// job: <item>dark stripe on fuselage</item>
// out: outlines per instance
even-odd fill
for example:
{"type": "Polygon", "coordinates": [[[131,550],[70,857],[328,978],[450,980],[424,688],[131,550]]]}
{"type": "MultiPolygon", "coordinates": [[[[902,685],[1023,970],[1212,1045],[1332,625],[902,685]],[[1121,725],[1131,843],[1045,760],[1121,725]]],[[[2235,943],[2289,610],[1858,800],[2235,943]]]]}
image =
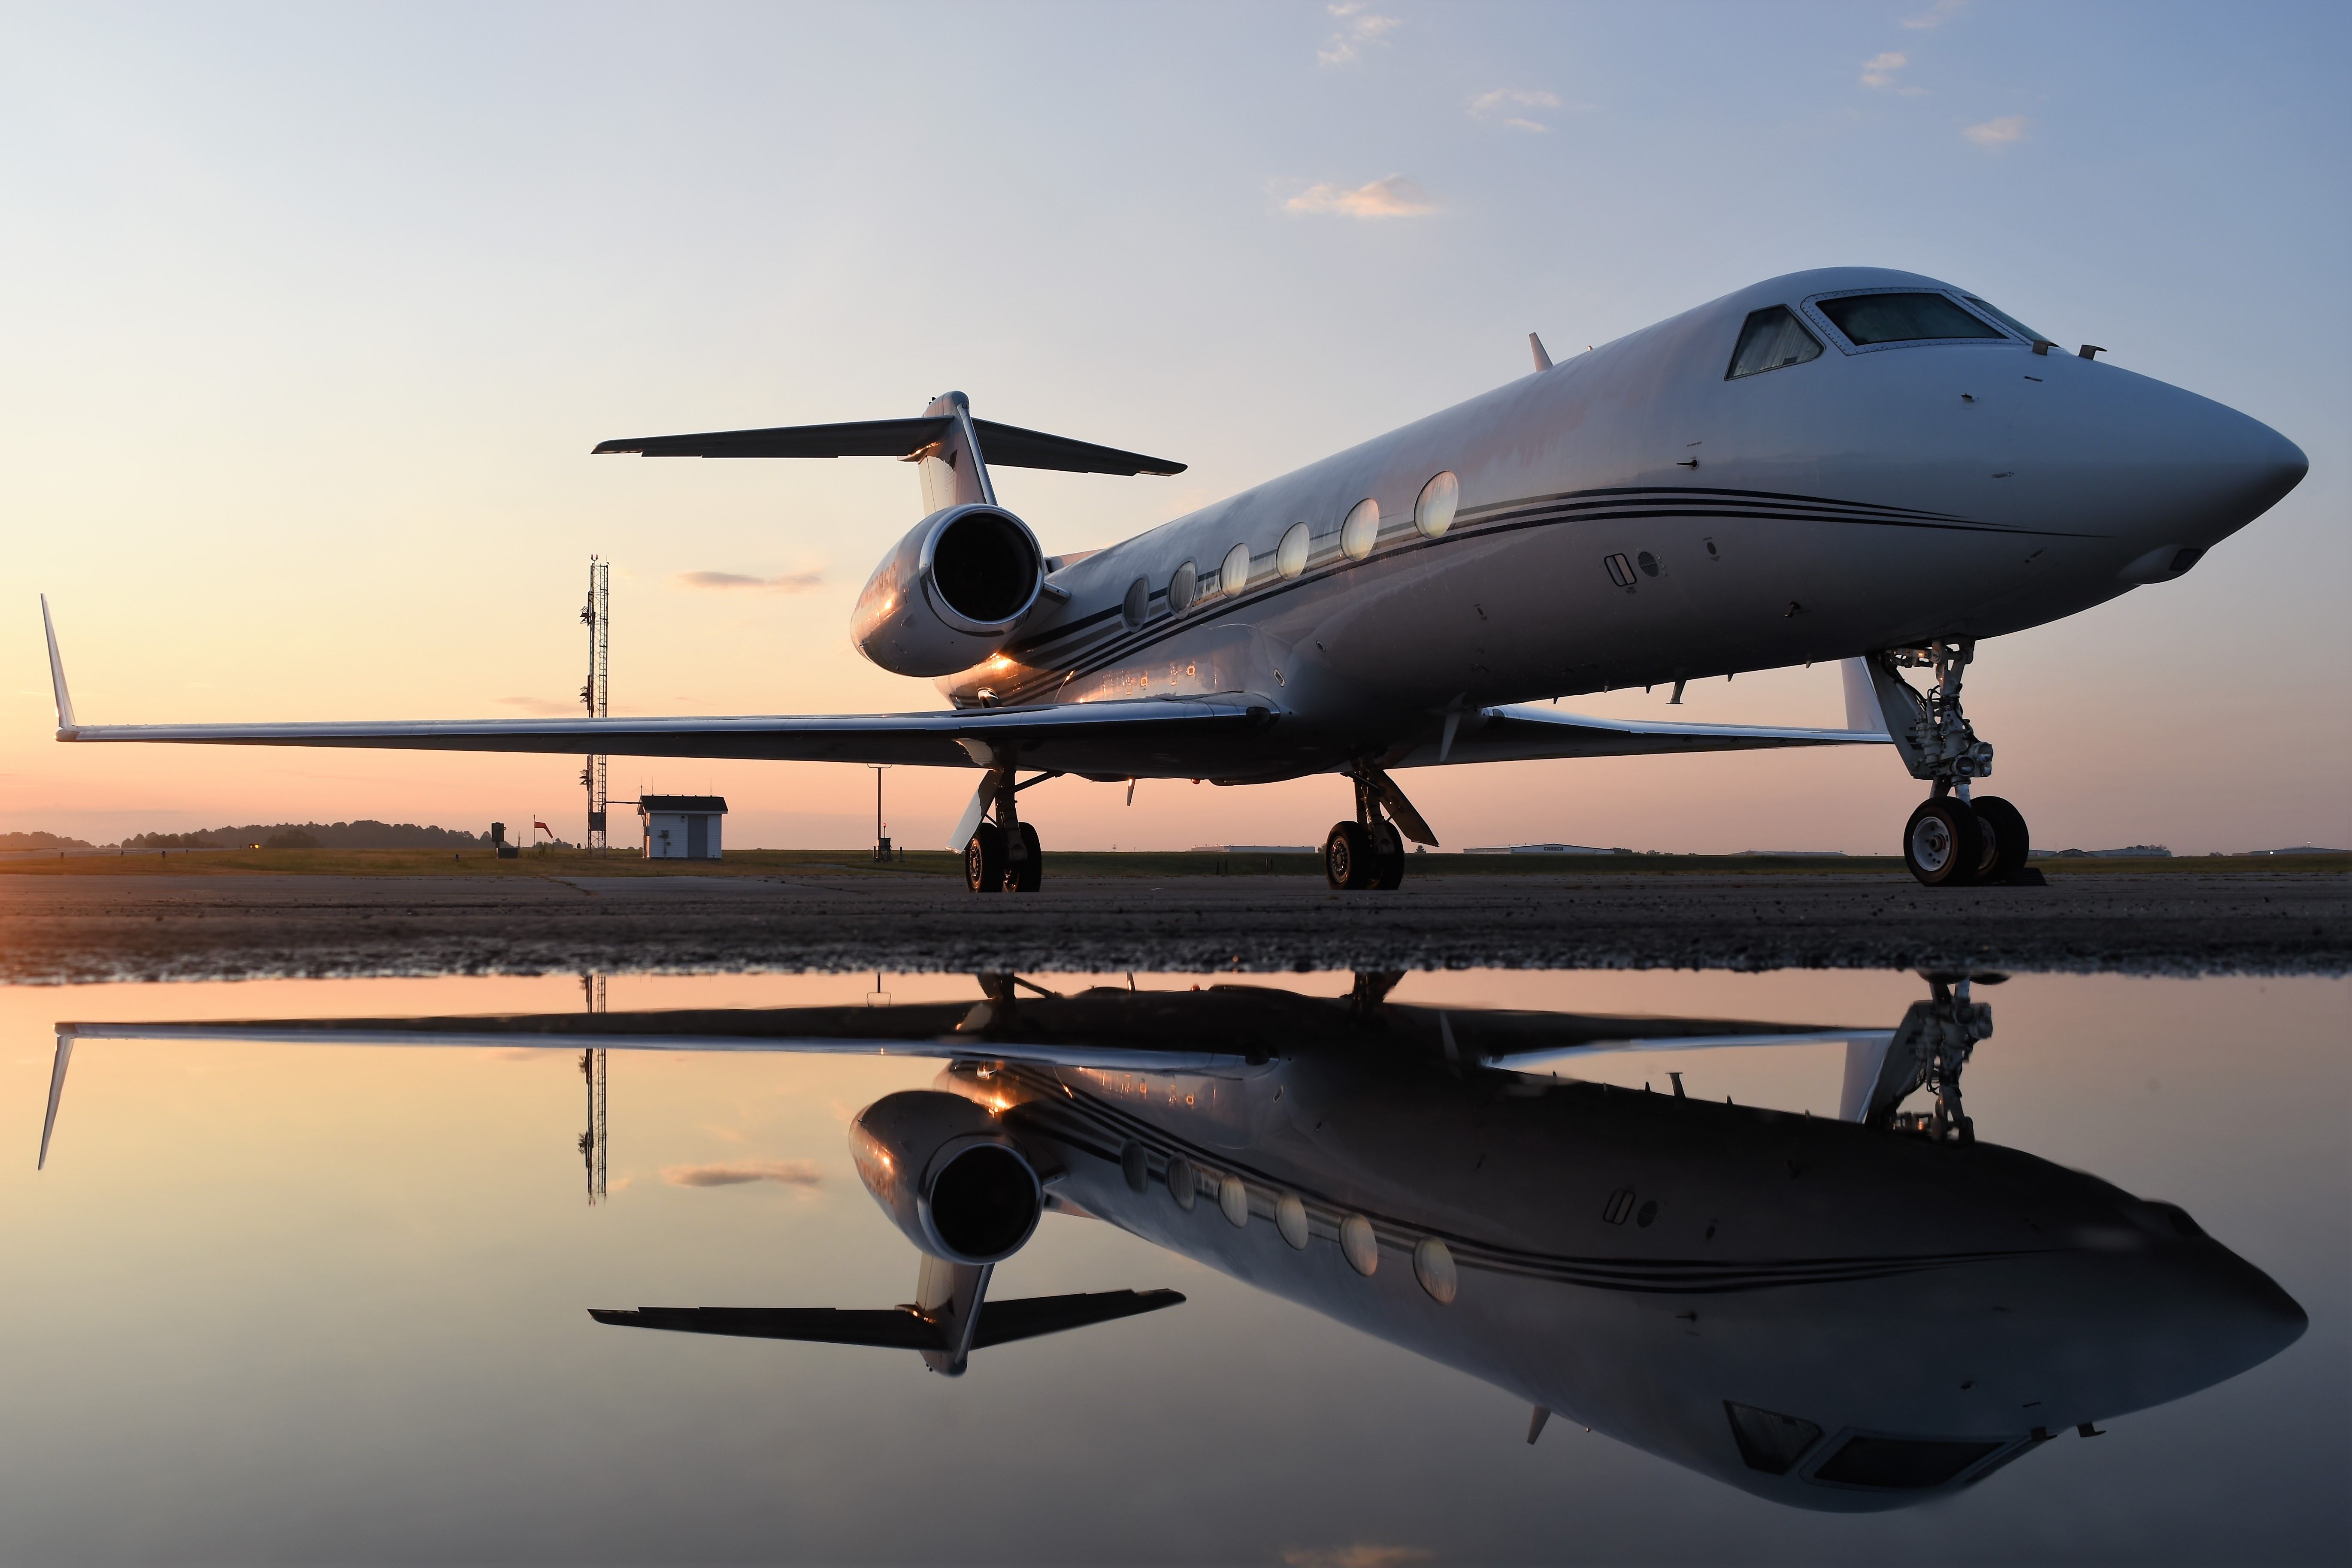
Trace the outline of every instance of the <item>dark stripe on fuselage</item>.
{"type": "Polygon", "coordinates": [[[1358,562],[1341,556],[1291,579],[1276,579],[1197,616],[1177,615],[1111,636],[1089,647],[1055,649],[1054,646],[1121,614],[1116,605],[1006,648],[1007,656],[1042,668],[1037,678],[1001,692],[999,700],[1011,706],[1048,697],[1073,679],[1109,669],[1162,641],[1255,606],[1281,595],[1318,584],[1339,574],[1425,549],[1567,523],[1666,518],[1807,521],[2050,538],[2096,538],[2102,535],[1982,523],[1956,515],[1771,492],[1691,488],[1622,487],[1532,498],[1476,510],[1488,515],[1435,538],[1401,539],[1358,562]],[[1703,498],[1706,505],[1689,505],[1689,498],[1703,498]]]}
{"type": "Polygon", "coordinates": [[[1361,1214],[1382,1242],[1407,1252],[1424,1236],[1441,1238],[1459,1267],[1627,1293],[1723,1294],[1815,1284],[1858,1281],[2030,1255],[2026,1248],[1895,1256],[1756,1259],[1736,1262],[1674,1258],[1648,1260],[1546,1254],[1497,1245],[1332,1202],[1220,1152],[1180,1138],[1164,1128],[1098,1098],[1071,1094],[1057,1076],[1034,1068],[1000,1068],[1038,1094],[1019,1109],[1045,1123],[1049,1136],[1112,1167],[1120,1165],[1123,1144],[1133,1142],[1159,1154],[1163,1163],[1178,1155],[1206,1175],[1235,1175],[1263,1190],[1293,1194],[1328,1215],[1361,1214]]]}

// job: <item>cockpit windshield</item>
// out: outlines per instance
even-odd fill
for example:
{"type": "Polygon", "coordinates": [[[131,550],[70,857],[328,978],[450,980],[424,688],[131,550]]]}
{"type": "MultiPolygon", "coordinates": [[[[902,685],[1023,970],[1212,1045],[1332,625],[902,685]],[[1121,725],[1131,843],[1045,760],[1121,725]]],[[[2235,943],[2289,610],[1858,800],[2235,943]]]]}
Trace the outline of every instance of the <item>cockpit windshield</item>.
{"type": "Polygon", "coordinates": [[[1936,340],[2000,339],[2003,333],[1942,294],[1923,291],[1859,294],[1820,300],[1815,307],[1856,346],[1936,340]]]}
{"type": "Polygon", "coordinates": [[[1969,303],[2029,341],[2037,342],[2053,341],[1980,298],[1973,296],[1963,296],[1969,303]]]}

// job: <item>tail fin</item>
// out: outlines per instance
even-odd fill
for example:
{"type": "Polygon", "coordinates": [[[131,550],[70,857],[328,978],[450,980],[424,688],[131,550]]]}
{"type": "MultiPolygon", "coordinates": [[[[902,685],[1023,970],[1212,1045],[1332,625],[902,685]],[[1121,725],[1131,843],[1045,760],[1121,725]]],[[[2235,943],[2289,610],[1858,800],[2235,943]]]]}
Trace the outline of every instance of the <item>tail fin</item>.
{"type": "Polygon", "coordinates": [[[932,400],[923,414],[926,419],[945,417],[949,422],[937,437],[913,455],[919,468],[926,515],[960,504],[997,504],[964,393],[951,390],[932,400]]]}

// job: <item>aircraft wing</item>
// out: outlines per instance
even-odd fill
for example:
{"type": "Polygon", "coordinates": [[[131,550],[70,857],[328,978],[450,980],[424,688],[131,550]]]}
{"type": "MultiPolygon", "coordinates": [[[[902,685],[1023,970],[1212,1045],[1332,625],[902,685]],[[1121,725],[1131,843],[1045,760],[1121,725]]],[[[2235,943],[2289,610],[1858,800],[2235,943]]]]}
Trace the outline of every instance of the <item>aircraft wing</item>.
{"type": "Polygon", "coordinates": [[[59,725],[57,739],[75,742],[136,742],[804,761],[948,766],[974,766],[972,748],[1014,747],[1026,768],[1087,772],[1087,760],[1100,761],[1103,748],[1252,730],[1272,717],[1265,707],[1214,700],[1136,700],[891,714],[670,717],[652,718],[59,725]]]}
{"type": "Polygon", "coordinates": [[[1447,738],[1422,742],[1402,758],[1386,763],[1391,768],[1459,763],[1860,743],[1892,744],[1885,729],[1817,729],[1616,720],[1569,713],[1548,707],[1515,704],[1465,712],[1447,738]]]}
{"type": "Polygon", "coordinates": [[[1270,709],[1241,700],[1142,699],[888,714],[275,722],[100,725],[77,721],[45,595],[43,612],[61,742],[140,742],[803,761],[951,766],[974,766],[997,747],[1012,746],[1028,768],[1078,771],[1109,752],[1245,731],[1271,721],[1270,709]]]}

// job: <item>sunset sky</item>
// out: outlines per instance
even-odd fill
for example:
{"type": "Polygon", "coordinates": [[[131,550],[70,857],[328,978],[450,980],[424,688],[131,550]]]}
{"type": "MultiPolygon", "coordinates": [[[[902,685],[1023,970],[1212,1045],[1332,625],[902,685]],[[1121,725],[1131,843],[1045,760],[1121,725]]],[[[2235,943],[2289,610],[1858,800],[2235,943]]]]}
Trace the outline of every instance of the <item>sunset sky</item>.
{"type": "MultiPolygon", "coordinates": [[[[1530,329],[1560,353],[1603,342],[1759,279],[1809,266],[1884,264],[1953,279],[2062,340],[2247,411],[2302,445],[2313,467],[2299,490],[2185,577],[1981,649],[1968,707],[2043,847],[2162,842],[2181,852],[2352,842],[2347,448],[2352,426],[2352,105],[2340,84],[2352,16],[2341,5],[1445,5],[1374,1],[1216,6],[24,5],[0,61],[0,278],[9,306],[0,398],[0,826],[83,836],[309,818],[582,825],[574,759],[56,745],[35,593],[49,594],[84,721],[478,717],[572,711],[584,658],[578,612],[590,552],[614,560],[615,710],[629,713],[858,711],[935,707],[932,689],[868,666],[847,644],[848,606],[873,563],[920,512],[914,475],[887,461],[712,463],[588,457],[609,437],[907,415],[958,386],[981,416],[1178,458],[1176,479],[1002,473],[999,492],[1055,552],[1099,546],[1524,374],[1530,329]]],[[[1543,838],[1675,850],[1892,849],[1920,787],[1877,750],[1425,770],[1401,779],[1449,847],[1543,838]]],[[[1024,798],[1049,848],[1318,841],[1349,796],[1330,777],[1247,790],[1054,781],[1024,798]]],[[[730,798],[730,845],[855,846],[870,837],[873,775],[864,768],[614,760],[614,791],[716,789],[730,798]]],[[[1682,715],[1700,721],[1841,721],[1837,672],[1818,668],[1694,687],[1682,715]]],[[[895,836],[940,848],[972,777],[904,768],[887,775],[895,836]]],[[[1574,705],[1648,714],[1664,691],[1574,705]]]]}

